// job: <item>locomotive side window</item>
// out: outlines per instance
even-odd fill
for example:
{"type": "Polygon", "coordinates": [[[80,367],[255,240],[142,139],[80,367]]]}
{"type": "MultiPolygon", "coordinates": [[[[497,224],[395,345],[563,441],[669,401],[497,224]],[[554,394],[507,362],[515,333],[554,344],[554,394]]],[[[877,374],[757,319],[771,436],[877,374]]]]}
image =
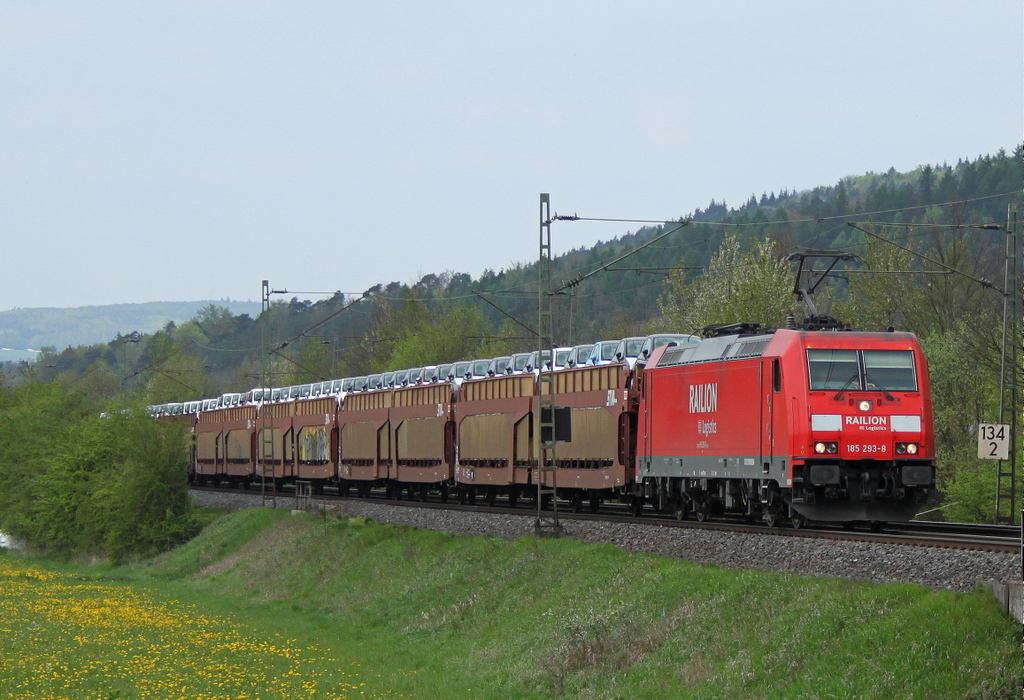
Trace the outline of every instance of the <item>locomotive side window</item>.
{"type": "Polygon", "coordinates": [[[811,390],[864,391],[880,390],[899,391],[917,391],[916,375],[912,350],[859,350],[807,349],[811,390]]]}
{"type": "Polygon", "coordinates": [[[773,392],[778,394],[781,390],[781,371],[779,359],[772,359],[772,378],[773,392]]]}
{"type": "Polygon", "coordinates": [[[859,389],[859,368],[856,350],[817,349],[808,349],[808,359],[811,390],[828,390],[859,389]]]}
{"type": "Polygon", "coordinates": [[[913,355],[911,351],[871,350],[863,350],[863,354],[866,385],[868,389],[876,388],[903,391],[917,391],[913,355]]]}

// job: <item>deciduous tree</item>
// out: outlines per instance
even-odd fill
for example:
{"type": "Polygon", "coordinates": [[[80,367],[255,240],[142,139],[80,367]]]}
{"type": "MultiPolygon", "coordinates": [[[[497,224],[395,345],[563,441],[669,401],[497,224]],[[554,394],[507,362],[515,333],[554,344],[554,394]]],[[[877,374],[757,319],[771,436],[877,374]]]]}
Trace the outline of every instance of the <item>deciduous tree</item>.
{"type": "Polygon", "coordinates": [[[739,322],[756,322],[771,327],[782,327],[789,313],[799,313],[792,290],[792,273],[790,265],[779,260],[770,240],[757,242],[745,250],[736,232],[728,232],[703,275],[688,283],[684,271],[673,271],[666,280],[659,306],[669,326],[678,332],[696,332],[708,325],[739,322]]]}

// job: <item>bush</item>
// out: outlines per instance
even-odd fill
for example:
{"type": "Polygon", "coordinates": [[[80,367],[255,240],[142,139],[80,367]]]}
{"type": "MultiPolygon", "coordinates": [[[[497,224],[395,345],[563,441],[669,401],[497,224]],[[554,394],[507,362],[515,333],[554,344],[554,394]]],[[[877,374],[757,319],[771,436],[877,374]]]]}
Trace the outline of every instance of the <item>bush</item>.
{"type": "Polygon", "coordinates": [[[80,394],[71,393],[59,385],[32,382],[12,387],[0,387],[0,529],[22,540],[35,540],[39,524],[33,510],[37,493],[37,483],[68,438],[68,434],[85,418],[95,414],[98,410],[86,403],[80,394]]]}
{"type": "Polygon", "coordinates": [[[1,527],[43,549],[61,553],[104,553],[117,564],[135,556],[146,556],[169,548],[196,534],[198,526],[187,490],[187,439],[182,425],[152,420],[143,410],[131,410],[104,415],[66,410],[76,403],[65,389],[43,384],[30,391],[0,401],[0,446],[9,450],[0,462],[0,476],[11,488],[5,488],[0,503],[14,507],[0,519],[1,527]]]}

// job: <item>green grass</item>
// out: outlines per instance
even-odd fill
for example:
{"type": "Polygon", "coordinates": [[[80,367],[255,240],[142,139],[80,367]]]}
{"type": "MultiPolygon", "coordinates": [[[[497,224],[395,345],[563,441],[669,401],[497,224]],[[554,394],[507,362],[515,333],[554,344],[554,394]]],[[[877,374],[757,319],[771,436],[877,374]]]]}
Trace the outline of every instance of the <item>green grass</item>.
{"type": "MultiPolygon", "coordinates": [[[[517,541],[457,536],[370,523],[363,519],[336,520],[253,508],[217,518],[195,540],[150,562],[129,567],[64,568],[67,574],[141,591],[156,605],[217,621],[245,639],[282,639],[320,660],[305,670],[358,669],[362,692],[337,697],[486,698],[1019,698],[1022,684],[1021,627],[1002,614],[988,593],[933,592],[918,586],[865,584],[779,574],[730,571],[572,541],[527,538],[517,541]]],[[[129,683],[118,688],[123,697],[173,697],[143,694],[129,683]]],[[[259,697],[307,697],[284,689],[259,697]]],[[[320,675],[322,694],[331,683],[351,681],[320,675]]],[[[14,652],[0,636],[0,661],[14,652]]],[[[0,676],[0,699],[9,695],[0,676]]]]}

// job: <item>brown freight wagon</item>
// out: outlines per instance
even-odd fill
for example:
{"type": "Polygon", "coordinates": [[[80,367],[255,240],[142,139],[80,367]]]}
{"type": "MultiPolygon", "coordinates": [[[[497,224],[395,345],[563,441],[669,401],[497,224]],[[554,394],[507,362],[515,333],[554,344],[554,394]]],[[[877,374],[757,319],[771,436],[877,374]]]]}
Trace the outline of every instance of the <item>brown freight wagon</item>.
{"type": "Polygon", "coordinates": [[[477,493],[486,498],[490,505],[498,494],[507,495],[511,506],[515,506],[523,486],[531,483],[531,467],[537,466],[534,456],[532,416],[536,401],[536,379],[530,374],[468,380],[462,383],[455,409],[457,432],[456,462],[454,472],[461,503],[474,502],[477,493]]]}
{"type": "Polygon", "coordinates": [[[323,487],[327,482],[336,478],[339,437],[337,418],[339,404],[334,396],[296,401],[293,405],[292,429],[295,441],[295,455],[296,461],[295,474],[297,479],[310,481],[315,493],[323,493],[323,487]]]}
{"type": "MultiPolygon", "coordinates": [[[[589,500],[591,510],[596,512],[602,499],[619,498],[631,491],[634,480],[633,458],[636,439],[636,407],[633,392],[628,388],[631,372],[624,363],[599,366],[574,368],[554,373],[555,402],[557,406],[568,408],[571,419],[571,441],[558,443],[555,450],[558,469],[557,486],[560,493],[571,500],[575,511],[580,511],[584,499],[589,500]]],[[[546,485],[550,485],[551,472],[544,472],[546,485]]]]}
{"type": "Polygon", "coordinates": [[[373,486],[387,483],[391,467],[391,431],[389,417],[394,392],[388,389],[376,391],[349,394],[345,396],[342,408],[337,414],[339,437],[338,475],[340,492],[345,496],[350,486],[355,485],[360,496],[367,497],[373,486]]]}
{"type": "Polygon", "coordinates": [[[226,478],[233,485],[248,482],[255,470],[254,428],[257,410],[252,405],[206,411],[199,414],[195,427],[195,454],[194,479],[196,483],[211,483],[215,485],[226,478]]]}
{"type": "Polygon", "coordinates": [[[393,404],[390,410],[390,423],[393,433],[394,458],[390,466],[389,479],[408,487],[410,499],[415,494],[425,501],[430,490],[438,490],[443,502],[447,501],[454,468],[454,437],[455,433],[454,390],[448,382],[396,389],[393,393],[393,404]]]}
{"type": "MultiPolygon", "coordinates": [[[[627,387],[631,371],[623,364],[561,370],[554,374],[556,405],[569,411],[572,440],[556,445],[557,485],[560,495],[571,500],[575,510],[580,510],[585,499],[589,500],[592,511],[596,510],[603,499],[622,497],[632,488],[636,417],[632,393],[627,387]]],[[[497,495],[506,494],[514,507],[519,495],[534,495],[537,461],[534,442],[534,423],[538,410],[537,381],[532,374],[465,381],[461,388],[455,414],[458,432],[455,474],[462,502],[470,502],[479,493],[492,502],[497,495]]],[[[545,484],[551,486],[552,473],[545,471],[545,484]]]]}

